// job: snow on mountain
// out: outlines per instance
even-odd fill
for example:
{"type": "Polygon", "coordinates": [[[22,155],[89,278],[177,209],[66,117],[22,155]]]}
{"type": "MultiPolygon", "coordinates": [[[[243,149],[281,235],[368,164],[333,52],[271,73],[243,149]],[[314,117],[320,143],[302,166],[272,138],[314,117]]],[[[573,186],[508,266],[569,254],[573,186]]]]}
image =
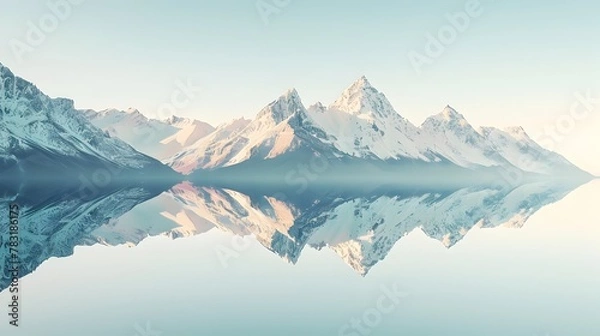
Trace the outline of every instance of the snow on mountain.
{"type": "Polygon", "coordinates": [[[566,169],[575,170],[579,170],[573,164],[557,153],[544,149],[532,139],[528,135],[522,127],[513,127],[502,130],[491,127],[482,127],[478,130],[484,136],[494,152],[501,156],[511,164],[516,167],[524,171],[545,174],[559,174],[566,169]]]}
{"type": "Polygon", "coordinates": [[[563,172],[582,174],[580,170],[559,155],[543,149],[530,138],[522,128],[512,128],[505,132],[490,127],[477,130],[469,124],[465,117],[448,105],[441,113],[430,117],[418,128],[396,112],[384,94],[380,92],[363,76],[353,83],[328,108],[319,102],[305,109],[296,90],[290,90],[259,112],[256,118],[239,131],[228,133],[228,137],[209,136],[186,148],[167,161],[170,166],[183,173],[189,174],[199,169],[214,169],[232,166],[249,161],[271,159],[303,149],[303,153],[312,152],[314,156],[323,155],[330,158],[348,158],[392,162],[419,161],[423,163],[451,163],[459,167],[475,170],[485,168],[521,169],[526,172],[542,174],[552,174],[563,172]]]}
{"type": "MultiPolygon", "coordinates": [[[[299,161],[318,156],[340,159],[346,158],[359,159],[371,162],[412,162],[431,163],[448,162],[463,168],[474,169],[494,167],[518,168],[531,173],[552,174],[566,170],[581,172],[561,156],[544,149],[537,144],[519,127],[503,131],[488,127],[475,130],[460,113],[448,106],[441,113],[428,118],[419,128],[397,113],[384,94],[380,92],[363,76],[353,83],[327,108],[320,102],[306,109],[296,89],[289,90],[261,110],[253,120],[238,119],[215,128],[198,120],[174,117],[162,121],[149,119],[136,110],[119,111],[112,109],[97,112],[90,110],[80,111],[83,116],[111,136],[102,141],[114,142],[113,146],[126,146],[118,138],[123,140],[138,150],[162,161],[181,173],[190,174],[199,169],[213,169],[235,166],[249,161],[258,162],[285,156],[290,158],[299,153],[304,155],[299,161]]],[[[27,119],[21,118],[13,123],[24,122],[31,129],[18,136],[22,139],[29,137],[36,144],[46,146],[57,140],[56,136],[33,128],[27,119]]],[[[51,100],[44,102],[52,101],[53,107],[71,111],[64,126],[77,120],[83,122],[81,117],[73,116],[73,103],[63,99],[51,100]]],[[[0,147],[15,146],[14,138],[8,135],[17,131],[0,132],[0,147]]],[[[72,154],[84,149],[58,145],[63,152],[68,151],[72,154]]],[[[81,132],[73,132],[70,137],[81,140],[81,132]]]]}
{"type": "Polygon", "coordinates": [[[271,159],[305,147],[316,153],[338,157],[345,155],[361,158],[390,159],[412,158],[426,161],[439,160],[431,155],[426,147],[418,141],[420,134],[419,129],[395,112],[383,94],[376,91],[365,78],[361,78],[344,92],[340,98],[328,109],[321,104],[313,105],[308,111],[303,104],[296,89],[289,90],[260,111],[255,119],[243,129],[227,138],[211,143],[208,137],[177,154],[168,164],[180,172],[189,173],[197,169],[210,169],[235,165],[253,159],[271,159]]]}
{"type": "Polygon", "coordinates": [[[464,117],[448,105],[440,114],[430,117],[422,124],[421,128],[429,140],[429,147],[437,154],[462,167],[474,168],[478,166],[489,167],[500,167],[513,169],[517,168],[525,172],[550,175],[572,172],[580,174],[585,174],[559,154],[544,149],[529,137],[522,127],[512,127],[502,130],[492,127],[481,127],[476,130],[470,125],[464,117]]]}
{"type": "Polygon", "coordinates": [[[50,98],[31,83],[14,75],[8,68],[0,64],[0,159],[16,161],[19,166],[34,166],[47,169],[80,165],[92,162],[104,162],[128,168],[140,168],[162,166],[155,160],[136,151],[123,141],[112,137],[93,125],[78,111],[74,109],[74,101],[63,98],[50,98]]]}
{"type": "Polygon", "coordinates": [[[173,116],[165,121],[170,125],[176,127],[179,131],[169,138],[163,140],[161,143],[166,144],[173,142],[180,144],[182,148],[191,145],[214,131],[215,129],[212,125],[195,119],[183,118],[173,116]]]}
{"type": "MultiPolygon", "coordinates": [[[[307,112],[299,97],[298,93],[295,89],[291,89],[261,110],[256,118],[240,129],[230,133],[224,139],[222,136],[208,137],[187,148],[184,152],[177,154],[168,164],[179,171],[188,173],[200,168],[207,169],[231,166],[251,159],[269,159],[291,152],[305,144],[305,138],[299,136],[298,118],[305,119],[307,112]]],[[[235,123],[239,126],[244,126],[243,123],[235,123]]]]}
{"type": "Polygon", "coordinates": [[[220,125],[210,134],[196,142],[166,161],[167,164],[177,171],[187,174],[201,167],[206,168],[214,167],[217,163],[225,160],[224,156],[229,155],[228,151],[223,149],[222,145],[242,130],[252,121],[242,118],[220,125]],[[213,155],[209,154],[216,153],[213,155]]]}
{"type": "Polygon", "coordinates": [[[421,127],[430,148],[434,152],[463,167],[475,167],[480,166],[489,167],[499,165],[502,160],[499,156],[494,157],[495,155],[485,138],[474,129],[467,121],[464,116],[448,105],[442,112],[425,120],[421,127]]]}
{"type": "Polygon", "coordinates": [[[147,118],[137,110],[131,109],[124,111],[109,109],[97,112],[90,110],[81,111],[94,125],[108,132],[111,136],[119,138],[128,143],[137,150],[160,160],[164,160],[206,136],[215,130],[211,125],[201,121],[173,116],[168,119],[161,121],[147,118]]]}
{"type": "Polygon", "coordinates": [[[383,94],[373,87],[367,79],[363,76],[345,90],[339,98],[325,111],[316,114],[313,108],[308,116],[313,122],[315,127],[319,128],[327,135],[323,142],[329,144],[342,152],[354,157],[365,158],[390,159],[400,159],[404,158],[419,159],[427,162],[437,159],[428,153],[428,149],[421,140],[420,130],[397,113],[383,94]]]}
{"type": "Polygon", "coordinates": [[[363,115],[384,118],[396,113],[395,111],[383,93],[381,93],[374,88],[364,75],[362,76],[343,92],[341,96],[333,103],[329,107],[329,109],[341,111],[356,115],[363,115]]]}
{"type": "Polygon", "coordinates": [[[256,119],[250,123],[247,127],[238,134],[238,143],[244,145],[231,158],[226,165],[233,165],[247,160],[254,156],[260,155],[262,159],[272,158],[282,154],[294,147],[298,141],[294,129],[288,122],[290,118],[298,113],[307,113],[296,90],[292,89],[260,111],[256,119]]]}
{"type": "Polygon", "coordinates": [[[396,112],[384,94],[380,92],[363,76],[347,88],[336,101],[328,107],[319,102],[305,109],[296,90],[290,90],[261,110],[256,118],[240,129],[221,137],[222,132],[204,138],[178,153],[166,162],[177,171],[187,174],[199,169],[213,169],[232,166],[254,159],[263,160],[276,158],[302,149],[317,155],[339,158],[343,157],[392,162],[419,161],[424,163],[449,162],[463,168],[474,169],[497,167],[514,169],[519,168],[527,172],[543,174],[551,174],[561,170],[579,171],[575,167],[559,155],[545,150],[528,137],[521,128],[513,128],[506,132],[491,128],[474,129],[464,117],[449,105],[440,113],[428,118],[420,127],[416,127],[396,112]]]}

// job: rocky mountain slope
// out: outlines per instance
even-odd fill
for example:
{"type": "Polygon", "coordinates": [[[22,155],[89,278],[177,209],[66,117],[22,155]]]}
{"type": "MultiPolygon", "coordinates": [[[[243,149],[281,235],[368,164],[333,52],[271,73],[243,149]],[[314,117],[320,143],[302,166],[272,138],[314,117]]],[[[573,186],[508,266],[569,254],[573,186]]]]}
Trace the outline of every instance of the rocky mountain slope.
{"type": "Polygon", "coordinates": [[[61,98],[52,99],[46,95],[33,84],[16,76],[6,67],[0,64],[0,169],[7,175],[21,174],[31,178],[53,177],[63,175],[73,176],[72,171],[88,172],[92,173],[100,168],[119,172],[119,174],[135,170],[141,174],[160,173],[167,173],[171,170],[149,156],[139,153],[122,140],[112,137],[93,125],[75,108],[72,100],[61,98]]]}

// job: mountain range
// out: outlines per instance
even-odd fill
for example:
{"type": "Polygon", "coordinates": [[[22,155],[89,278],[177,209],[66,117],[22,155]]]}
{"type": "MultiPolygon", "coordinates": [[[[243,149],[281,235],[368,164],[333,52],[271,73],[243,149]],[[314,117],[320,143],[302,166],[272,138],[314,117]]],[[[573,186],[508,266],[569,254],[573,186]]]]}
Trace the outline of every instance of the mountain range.
{"type": "Polygon", "coordinates": [[[299,163],[308,158],[320,158],[331,163],[357,161],[392,164],[414,163],[429,164],[447,164],[471,170],[498,168],[511,171],[516,170],[528,173],[548,175],[578,173],[583,173],[562,156],[542,148],[520,127],[501,129],[490,127],[474,128],[462,115],[448,105],[440,113],[428,118],[418,127],[400,115],[392,106],[384,94],[380,92],[363,76],[346,89],[337,100],[326,107],[320,102],[306,108],[297,90],[291,89],[263,108],[253,120],[237,119],[214,128],[197,120],[174,118],[194,127],[194,131],[174,127],[171,120],[160,121],[148,119],[135,110],[126,112],[121,111],[85,112],[92,123],[114,135],[127,141],[140,150],[159,159],[180,173],[190,174],[238,166],[248,167],[249,163],[270,161],[274,167],[282,161],[295,161],[299,163]],[[168,149],[163,149],[170,143],[178,143],[168,149]],[[140,129],[134,137],[132,130],[140,129]]]}
{"type": "Polygon", "coordinates": [[[81,112],[91,123],[107,132],[110,136],[121,139],[140,151],[159,160],[165,160],[215,131],[214,127],[207,123],[201,121],[173,116],[165,120],[159,120],[149,119],[135,109],[130,109],[123,111],[111,109],[101,111],[85,110],[81,112]]]}
{"type": "Polygon", "coordinates": [[[167,160],[163,161],[178,172],[196,177],[205,176],[226,179],[236,176],[270,179],[285,176],[283,182],[289,184],[299,179],[293,173],[309,163],[323,180],[343,182],[357,178],[378,178],[406,184],[414,181],[440,183],[441,179],[431,179],[436,176],[449,176],[455,179],[489,181],[517,174],[524,179],[530,178],[575,176],[586,178],[591,177],[558,154],[542,148],[520,126],[501,129],[490,127],[473,127],[464,116],[448,105],[439,113],[428,118],[419,126],[414,125],[395,110],[384,94],[380,92],[363,76],[346,89],[341,96],[327,107],[320,102],[306,108],[296,90],[289,90],[261,110],[253,120],[226,124],[167,160]],[[325,167],[321,172],[317,166],[325,167]]]}
{"type": "Polygon", "coordinates": [[[45,178],[55,179],[59,176],[66,176],[77,179],[75,172],[92,175],[102,169],[103,176],[108,179],[107,172],[111,179],[153,174],[169,173],[169,169],[153,158],[137,151],[120,139],[111,136],[102,130],[92,125],[81,111],[75,109],[73,101],[69,99],[48,97],[33,84],[15,75],[6,67],[0,64],[0,169],[2,177],[18,175],[28,179],[45,178]]]}
{"type": "Polygon", "coordinates": [[[193,179],[275,179],[276,183],[301,184],[304,177],[297,175],[304,169],[304,175],[315,175],[324,180],[336,182],[355,180],[357,176],[407,183],[426,179],[431,183],[440,183],[449,176],[459,180],[497,180],[500,175],[517,172],[528,177],[535,176],[559,177],[566,176],[591,177],[560,155],[542,148],[520,126],[502,130],[492,127],[474,128],[463,116],[449,105],[417,127],[399,114],[384,95],[363,76],[351,85],[328,107],[319,102],[306,108],[297,90],[291,89],[264,107],[253,120],[237,119],[214,127],[202,121],[174,116],[165,120],[149,119],[135,109],[124,111],[109,109],[101,111],[75,109],[73,101],[65,98],[50,98],[31,83],[15,76],[7,67],[0,65],[0,167],[3,171],[31,175],[25,172],[47,169],[43,174],[50,175],[74,169],[82,171],[99,166],[113,166],[133,171],[167,173],[174,170],[193,179]]]}

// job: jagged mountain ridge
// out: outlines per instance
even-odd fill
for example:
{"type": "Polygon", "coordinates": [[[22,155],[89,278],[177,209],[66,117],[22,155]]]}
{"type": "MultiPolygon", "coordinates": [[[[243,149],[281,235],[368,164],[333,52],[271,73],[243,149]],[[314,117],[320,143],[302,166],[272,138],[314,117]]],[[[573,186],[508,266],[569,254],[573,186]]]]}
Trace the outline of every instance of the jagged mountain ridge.
{"type": "Polygon", "coordinates": [[[206,153],[221,153],[221,155],[227,155],[227,152],[223,150],[222,142],[234,136],[248,125],[252,121],[242,118],[218,126],[215,131],[208,135],[191,146],[176,154],[173,158],[169,158],[168,161],[173,168],[178,171],[186,174],[191,172],[199,165],[205,167],[211,167],[220,160],[218,157],[213,159],[211,156],[206,155],[206,153]]]}
{"type": "Polygon", "coordinates": [[[165,120],[149,119],[135,109],[124,111],[109,109],[100,111],[88,110],[81,111],[91,123],[107,132],[113,137],[117,137],[128,143],[137,150],[160,160],[164,160],[170,157],[215,131],[214,127],[207,123],[198,120],[173,116],[165,120]]]}
{"type": "Polygon", "coordinates": [[[348,159],[393,162],[449,163],[457,167],[473,170],[484,168],[499,168],[509,170],[519,170],[529,173],[549,175],[565,172],[587,175],[561,156],[544,149],[536,143],[520,127],[505,131],[491,127],[475,128],[457,111],[448,106],[439,114],[428,118],[419,128],[396,112],[383,93],[374,88],[364,75],[344,91],[340,97],[328,107],[318,102],[306,110],[296,89],[289,90],[258,113],[256,118],[222,138],[207,136],[166,161],[174,169],[188,175],[195,171],[212,170],[263,160],[271,160],[282,157],[293,157],[294,153],[302,153],[305,157],[321,157],[329,160],[348,159]]]}
{"type": "MultiPolygon", "coordinates": [[[[313,149],[313,155],[319,155],[318,144],[306,144],[305,139],[309,137],[304,133],[310,133],[311,129],[298,127],[307,117],[306,111],[296,90],[290,90],[261,110],[255,119],[246,123],[238,123],[236,128],[231,131],[225,138],[220,137],[216,139],[210,136],[197,142],[182,153],[176,155],[168,164],[181,172],[189,173],[199,168],[216,168],[238,164],[253,159],[265,160],[275,158],[303,147],[313,149]]],[[[311,137],[319,136],[311,134],[311,137]]]]}
{"type": "Polygon", "coordinates": [[[5,173],[30,174],[27,176],[62,174],[73,169],[82,171],[98,169],[98,167],[115,167],[128,170],[167,172],[172,171],[154,159],[138,152],[121,140],[110,136],[87,121],[83,115],[74,108],[74,101],[64,98],[49,98],[33,84],[15,75],[4,65],[0,64],[0,165],[5,173]]]}
{"type": "MultiPolygon", "coordinates": [[[[319,102],[306,110],[296,89],[290,90],[261,110],[254,120],[238,119],[215,128],[198,120],[173,117],[163,121],[148,119],[136,110],[120,111],[112,109],[99,112],[90,110],[76,111],[71,100],[62,98],[52,99],[44,95],[32,84],[14,76],[6,67],[2,66],[2,102],[3,111],[0,129],[0,164],[13,172],[24,169],[17,164],[31,162],[40,167],[48,166],[58,171],[80,164],[82,170],[99,162],[136,169],[151,166],[162,169],[152,158],[139,153],[118,138],[126,140],[136,148],[157,157],[179,172],[186,174],[235,167],[225,173],[237,175],[253,172],[276,176],[286,174],[305,162],[323,162],[346,179],[366,170],[373,177],[392,166],[387,177],[403,176],[409,180],[419,176],[407,176],[421,170],[428,175],[440,175],[445,168],[450,174],[468,176],[473,171],[496,172],[502,170],[547,175],[572,174],[591,177],[557,154],[544,149],[536,143],[520,127],[504,131],[491,127],[473,128],[465,118],[449,106],[417,127],[394,110],[384,94],[380,92],[363,76],[349,87],[328,108],[319,102]],[[88,119],[105,132],[89,124],[88,119]],[[64,155],[74,160],[60,160],[64,155]],[[377,167],[369,171],[369,165],[377,167]]],[[[294,178],[286,176],[286,184],[294,178]]]]}

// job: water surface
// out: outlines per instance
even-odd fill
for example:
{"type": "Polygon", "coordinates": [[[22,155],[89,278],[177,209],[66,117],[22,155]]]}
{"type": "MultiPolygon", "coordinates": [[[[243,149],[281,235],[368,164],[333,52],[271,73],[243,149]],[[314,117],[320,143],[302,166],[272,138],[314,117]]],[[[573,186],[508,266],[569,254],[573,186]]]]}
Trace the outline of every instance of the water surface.
{"type": "MultiPolygon", "coordinates": [[[[598,273],[600,257],[599,215],[594,207],[600,184],[596,181],[583,186],[537,182],[510,189],[475,187],[453,190],[372,190],[367,192],[330,190],[297,194],[290,192],[245,194],[239,191],[183,183],[166,190],[143,187],[126,187],[82,199],[75,193],[23,193],[5,196],[2,203],[19,202],[22,206],[21,229],[23,268],[20,328],[9,327],[7,318],[0,325],[1,334],[30,335],[483,335],[600,335],[598,273]]],[[[7,289],[0,294],[2,304],[10,302],[7,289]]],[[[2,290],[9,286],[6,278],[2,278],[2,290]]]]}

